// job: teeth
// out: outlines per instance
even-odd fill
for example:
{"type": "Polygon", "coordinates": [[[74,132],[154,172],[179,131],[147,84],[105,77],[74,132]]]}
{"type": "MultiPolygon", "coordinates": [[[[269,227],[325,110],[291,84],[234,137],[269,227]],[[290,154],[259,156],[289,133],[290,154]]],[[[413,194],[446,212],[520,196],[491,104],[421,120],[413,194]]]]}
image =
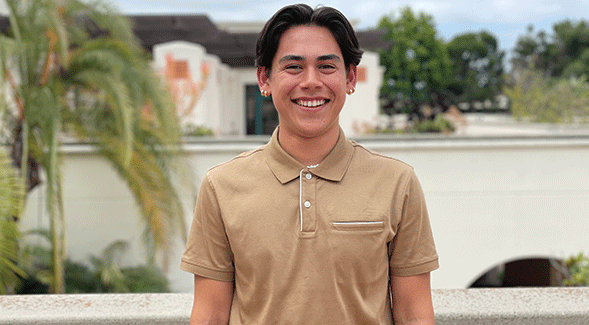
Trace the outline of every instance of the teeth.
{"type": "Polygon", "coordinates": [[[298,101],[298,104],[305,107],[317,107],[322,105],[326,103],[326,100],[315,100],[311,101],[298,101]]]}

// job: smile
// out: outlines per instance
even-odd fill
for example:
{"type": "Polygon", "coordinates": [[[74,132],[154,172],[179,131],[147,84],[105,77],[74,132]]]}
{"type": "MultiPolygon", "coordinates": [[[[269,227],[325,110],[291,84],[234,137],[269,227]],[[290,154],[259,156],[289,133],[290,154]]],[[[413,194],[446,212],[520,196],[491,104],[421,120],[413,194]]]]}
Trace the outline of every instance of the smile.
{"type": "Polygon", "coordinates": [[[329,102],[329,100],[323,99],[321,100],[304,101],[302,100],[293,100],[293,103],[297,104],[304,107],[311,108],[318,107],[323,105],[329,102]]]}

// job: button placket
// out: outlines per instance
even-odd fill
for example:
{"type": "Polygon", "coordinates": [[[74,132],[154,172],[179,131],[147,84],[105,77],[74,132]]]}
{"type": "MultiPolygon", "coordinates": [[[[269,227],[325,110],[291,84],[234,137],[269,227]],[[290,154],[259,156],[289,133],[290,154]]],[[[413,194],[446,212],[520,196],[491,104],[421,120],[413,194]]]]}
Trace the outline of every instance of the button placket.
{"type": "Polygon", "coordinates": [[[300,189],[300,210],[301,208],[300,217],[301,227],[300,229],[301,233],[313,233],[316,229],[316,208],[315,193],[317,177],[314,177],[308,170],[301,170],[300,180],[301,184],[300,189]]]}

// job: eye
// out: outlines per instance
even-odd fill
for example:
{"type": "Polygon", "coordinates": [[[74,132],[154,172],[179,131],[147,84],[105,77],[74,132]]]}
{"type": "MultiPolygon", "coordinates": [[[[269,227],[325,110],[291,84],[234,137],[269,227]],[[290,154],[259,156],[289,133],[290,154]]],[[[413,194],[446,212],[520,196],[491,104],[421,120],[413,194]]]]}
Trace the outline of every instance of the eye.
{"type": "Polygon", "coordinates": [[[284,68],[287,70],[295,71],[301,69],[303,69],[298,65],[291,64],[293,65],[288,65],[284,68]]]}
{"type": "Polygon", "coordinates": [[[318,67],[322,70],[334,70],[335,68],[335,66],[331,64],[323,64],[318,67]]]}

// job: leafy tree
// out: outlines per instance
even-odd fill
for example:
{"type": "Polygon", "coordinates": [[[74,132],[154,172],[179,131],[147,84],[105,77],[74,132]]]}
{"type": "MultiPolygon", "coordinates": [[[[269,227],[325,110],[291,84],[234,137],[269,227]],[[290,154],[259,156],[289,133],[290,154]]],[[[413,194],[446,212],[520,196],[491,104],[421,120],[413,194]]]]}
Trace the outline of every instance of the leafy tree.
{"type": "Polygon", "coordinates": [[[421,105],[426,103],[431,107],[437,107],[450,80],[451,72],[451,61],[444,42],[438,38],[432,16],[424,13],[414,14],[410,7],[404,7],[397,18],[393,15],[381,17],[377,27],[386,30],[385,38],[393,44],[388,48],[380,51],[380,63],[385,67],[384,84],[381,90],[381,96],[385,98],[395,106],[402,106],[402,111],[409,114],[410,119],[422,120],[426,116],[420,109],[421,105]]]}
{"type": "Polygon", "coordinates": [[[512,74],[513,86],[506,89],[506,94],[510,97],[512,104],[512,113],[516,116],[544,122],[586,122],[589,115],[589,85],[587,81],[589,77],[589,23],[584,21],[574,22],[567,20],[553,25],[553,35],[548,35],[543,31],[535,32],[533,26],[529,26],[527,34],[519,38],[515,50],[515,55],[513,60],[514,70],[512,74]]]}
{"type": "Polygon", "coordinates": [[[515,70],[519,69],[534,68],[544,72],[548,76],[556,75],[559,68],[562,65],[560,53],[561,49],[559,48],[558,44],[550,42],[548,36],[545,31],[541,30],[535,33],[533,25],[529,25],[527,29],[526,35],[518,37],[518,40],[514,49],[514,56],[511,60],[515,70]]]}
{"type": "Polygon", "coordinates": [[[553,35],[548,35],[542,30],[535,32],[533,26],[529,26],[526,35],[519,37],[514,50],[514,54],[513,63],[515,68],[531,68],[538,69],[548,76],[558,77],[562,76],[571,77],[569,76],[579,77],[583,75],[589,76],[589,23],[585,21],[573,22],[569,20],[564,21],[553,25],[553,35]]]}
{"type": "Polygon", "coordinates": [[[149,61],[133,34],[129,20],[104,3],[75,0],[7,0],[10,22],[10,35],[0,34],[0,105],[1,126],[10,128],[9,137],[14,163],[18,166],[29,190],[39,183],[38,168],[45,171],[46,209],[49,216],[52,248],[52,269],[51,292],[64,292],[63,264],[65,253],[65,221],[62,196],[59,147],[63,132],[92,143],[113,165],[128,185],[140,208],[140,214],[146,225],[146,239],[151,263],[157,252],[165,259],[170,248],[172,236],[179,233],[185,235],[182,209],[172,179],[182,168],[173,160],[169,150],[177,150],[180,128],[169,94],[150,66],[149,61]]]}
{"type": "Polygon", "coordinates": [[[452,81],[448,87],[453,95],[454,102],[458,103],[463,102],[471,103],[477,101],[483,101],[494,98],[500,93],[503,86],[503,62],[504,52],[499,50],[497,39],[488,32],[483,31],[478,33],[469,33],[456,36],[447,46],[450,57],[452,61],[453,77],[452,81]]]}
{"type": "Polygon", "coordinates": [[[504,89],[505,94],[508,96],[511,102],[511,111],[514,117],[528,119],[537,122],[560,123],[587,122],[589,118],[589,84],[584,76],[580,78],[558,78],[546,77],[540,70],[526,69],[520,69],[516,73],[514,86],[504,89]]]}

